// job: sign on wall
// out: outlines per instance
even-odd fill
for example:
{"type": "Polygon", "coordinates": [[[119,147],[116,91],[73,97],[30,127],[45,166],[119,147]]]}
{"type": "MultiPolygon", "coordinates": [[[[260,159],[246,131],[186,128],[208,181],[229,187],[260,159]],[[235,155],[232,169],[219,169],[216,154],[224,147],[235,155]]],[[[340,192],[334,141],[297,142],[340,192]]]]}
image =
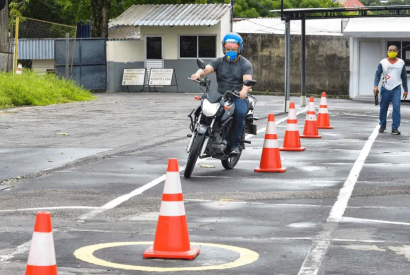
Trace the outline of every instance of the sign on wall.
{"type": "Polygon", "coordinates": [[[145,75],[145,69],[124,69],[123,76],[122,85],[125,86],[130,86],[135,85],[135,86],[139,85],[142,86],[144,85],[145,75]]]}
{"type": "Polygon", "coordinates": [[[151,69],[150,77],[149,81],[149,85],[152,86],[171,86],[174,70],[175,69],[151,69]]]}

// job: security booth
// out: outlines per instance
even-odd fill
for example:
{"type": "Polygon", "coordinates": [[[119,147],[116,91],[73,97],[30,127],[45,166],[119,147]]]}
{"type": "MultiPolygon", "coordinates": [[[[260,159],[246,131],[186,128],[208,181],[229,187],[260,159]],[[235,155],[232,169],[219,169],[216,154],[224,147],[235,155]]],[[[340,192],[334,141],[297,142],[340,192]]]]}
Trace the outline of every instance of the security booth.
{"type": "Polygon", "coordinates": [[[350,98],[356,98],[373,96],[374,80],[377,67],[379,63],[383,58],[387,58],[387,51],[390,45],[394,45],[398,47],[399,51],[398,57],[404,60],[406,65],[406,69],[408,74],[407,83],[410,84],[410,30],[408,27],[410,24],[410,18],[398,17],[394,18],[372,18],[371,20],[363,18],[350,19],[344,31],[344,35],[350,37],[350,98]]]}
{"type": "MultiPolygon", "coordinates": [[[[140,86],[133,86],[127,87],[122,84],[124,69],[146,69],[146,75],[144,83],[148,87],[151,69],[173,69],[175,74],[178,86],[156,86],[154,90],[165,91],[198,91],[197,84],[186,79],[198,70],[196,59],[201,58],[207,63],[218,57],[223,56],[221,42],[223,37],[230,32],[230,4],[194,4],[184,5],[133,5],[116,19],[110,20],[109,25],[109,38],[107,43],[108,75],[108,91],[115,92],[139,91],[144,89],[140,86]]],[[[211,76],[213,89],[217,87],[215,77],[211,76]]]]}

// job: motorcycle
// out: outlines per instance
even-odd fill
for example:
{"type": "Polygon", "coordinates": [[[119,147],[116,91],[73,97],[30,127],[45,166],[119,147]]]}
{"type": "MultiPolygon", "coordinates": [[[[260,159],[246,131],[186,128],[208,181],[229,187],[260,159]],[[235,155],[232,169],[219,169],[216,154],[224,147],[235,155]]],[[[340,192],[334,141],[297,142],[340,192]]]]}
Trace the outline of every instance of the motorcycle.
{"type": "MultiPolygon", "coordinates": [[[[201,100],[201,104],[188,115],[191,121],[190,126],[191,134],[187,135],[191,139],[187,147],[188,159],[184,174],[184,178],[190,178],[198,159],[211,157],[221,160],[222,166],[226,169],[233,169],[239,161],[243,149],[245,149],[245,144],[251,144],[250,141],[245,140],[245,134],[257,135],[257,125],[254,124],[254,120],[259,120],[253,114],[256,103],[256,99],[252,96],[248,94],[247,100],[248,102],[248,111],[245,116],[244,122],[245,126],[241,137],[239,154],[231,154],[230,134],[234,123],[233,118],[235,107],[234,100],[240,97],[238,91],[234,90],[228,90],[223,95],[215,91],[210,90],[211,80],[208,80],[206,74],[204,79],[197,80],[189,79],[198,83],[200,88],[205,87],[203,95],[194,99],[201,100]]],[[[256,85],[256,80],[247,80],[242,84],[249,87],[256,85]]],[[[197,64],[199,68],[205,71],[205,63],[201,59],[197,59],[197,64]]]]}

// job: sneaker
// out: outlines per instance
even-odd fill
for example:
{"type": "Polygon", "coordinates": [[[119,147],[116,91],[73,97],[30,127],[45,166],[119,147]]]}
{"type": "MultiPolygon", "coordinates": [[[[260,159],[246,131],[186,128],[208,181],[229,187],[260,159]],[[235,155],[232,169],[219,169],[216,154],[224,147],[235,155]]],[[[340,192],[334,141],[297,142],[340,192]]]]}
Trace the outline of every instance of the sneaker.
{"type": "Polygon", "coordinates": [[[402,133],[397,129],[392,129],[391,134],[395,135],[399,135],[402,133]]]}
{"type": "Polygon", "coordinates": [[[231,149],[231,153],[229,154],[236,154],[234,155],[240,154],[240,152],[239,147],[235,146],[234,145],[231,149]]]}
{"type": "Polygon", "coordinates": [[[379,131],[379,133],[383,133],[385,131],[386,127],[384,126],[380,126],[379,131]]]}

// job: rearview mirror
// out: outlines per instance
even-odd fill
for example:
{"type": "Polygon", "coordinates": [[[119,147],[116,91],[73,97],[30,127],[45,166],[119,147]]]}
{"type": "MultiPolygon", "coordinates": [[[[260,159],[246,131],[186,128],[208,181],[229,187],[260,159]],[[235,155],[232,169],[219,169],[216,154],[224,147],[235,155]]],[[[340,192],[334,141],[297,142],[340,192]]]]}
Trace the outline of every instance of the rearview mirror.
{"type": "Polygon", "coordinates": [[[258,82],[255,80],[245,80],[243,84],[244,85],[249,87],[253,86],[258,82]]]}
{"type": "Polygon", "coordinates": [[[199,68],[205,70],[205,62],[199,58],[197,60],[197,64],[199,68]]]}

